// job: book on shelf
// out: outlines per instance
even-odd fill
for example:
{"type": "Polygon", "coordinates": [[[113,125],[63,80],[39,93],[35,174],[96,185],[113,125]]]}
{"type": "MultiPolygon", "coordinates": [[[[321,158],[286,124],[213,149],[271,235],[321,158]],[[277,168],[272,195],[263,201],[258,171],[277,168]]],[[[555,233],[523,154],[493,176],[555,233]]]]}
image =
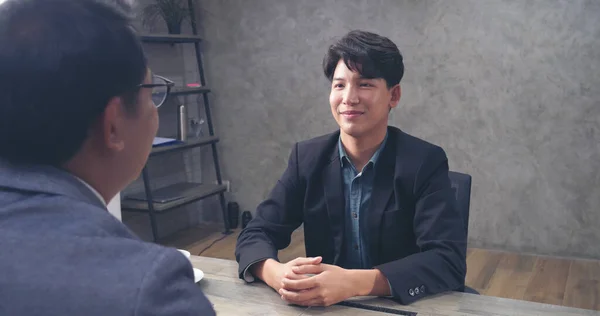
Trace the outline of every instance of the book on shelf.
{"type": "Polygon", "coordinates": [[[176,139],[172,138],[156,137],[155,137],[153,141],[153,147],[155,147],[173,144],[180,142],[176,139]]]}

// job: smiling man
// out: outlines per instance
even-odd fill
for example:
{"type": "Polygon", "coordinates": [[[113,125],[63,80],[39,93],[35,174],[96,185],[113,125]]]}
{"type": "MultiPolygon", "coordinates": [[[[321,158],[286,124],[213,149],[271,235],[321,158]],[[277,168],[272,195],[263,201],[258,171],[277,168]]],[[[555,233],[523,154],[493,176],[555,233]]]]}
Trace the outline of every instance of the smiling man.
{"type": "Polygon", "coordinates": [[[463,289],[466,269],[466,232],[461,216],[455,207],[454,193],[449,181],[447,156],[441,148],[405,133],[399,129],[388,125],[388,113],[397,106],[401,95],[400,81],[404,72],[403,58],[395,44],[387,38],[368,32],[353,30],[329,48],[323,63],[325,76],[331,81],[330,104],[332,114],[339,126],[339,131],[296,144],[292,150],[286,170],[266,200],[258,206],[255,217],[239,235],[236,250],[240,277],[249,282],[260,279],[277,291],[285,301],[300,305],[330,305],[354,296],[390,296],[406,305],[429,295],[463,289]],[[305,246],[308,258],[298,258],[286,263],[279,263],[276,253],[289,245],[292,232],[304,223],[305,246]]]}

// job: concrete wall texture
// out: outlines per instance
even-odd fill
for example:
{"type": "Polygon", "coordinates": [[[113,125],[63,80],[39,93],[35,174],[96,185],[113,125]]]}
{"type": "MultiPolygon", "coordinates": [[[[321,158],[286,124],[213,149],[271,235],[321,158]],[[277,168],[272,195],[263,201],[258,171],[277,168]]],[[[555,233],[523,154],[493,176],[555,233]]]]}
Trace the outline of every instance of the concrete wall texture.
{"type": "Polygon", "coordinates": [[[238,201],[243,209],[252,210],[269,192],[284,170],[291,147],[295,142],[332,131],[338,128],[328,109],[329,84],[322,74],[321,61],[328,45],[351,29],[364,29],[388,36],[398,45],[405,58],[406,69],[400,106],[393,112],[390,123],[411,134],[442,146],[448,153],[451,169],[472,174],[473,182],[469,241],[471,246],[554,255],[600,258],[600,139],[600,2],[593,0],[480,1],[392,0],[369,1],[365,0],[221,0],[202,2],[201,19],[208,83],[215,90],[211,97],[217,132],[221,137],[220,154],[225,179],[231,180],[234,200],[238,201]]]}

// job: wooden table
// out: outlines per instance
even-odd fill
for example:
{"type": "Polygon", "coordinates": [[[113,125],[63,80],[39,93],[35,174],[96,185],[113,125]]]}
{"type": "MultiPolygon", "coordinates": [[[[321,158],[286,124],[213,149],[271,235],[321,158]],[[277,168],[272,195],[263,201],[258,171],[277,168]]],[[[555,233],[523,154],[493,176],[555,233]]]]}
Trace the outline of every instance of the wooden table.
{"type": "MultiPolygon", "coordinates": [[[[233,261],[205,257],[191,256],[192,265],[204,272],[205,276],[198,284],[213,304],[218,315],[343,315],[352,316],[356,315],[375,316],[392,315],[387,313],[337,305],[326,307],[302,307],[289,305],[281,299],[277,293],[261,282],[247,284],[237,276],[237,263],[233,261]]],[[[399,304],[388,299],[368,297],[353,299],[349,302],[357,302],[370,306],[375,306],[414,312],[419,316],[447,315],[452,316],[464,315],[479,316],[489,315],[498,316],[518,315],[529,316],[551,316],[559,315],[564,316],[595,315],[600,316],[600,312],[538,303],[471,294],[453,292],[423,299],[407,306],[399,304]]]]}

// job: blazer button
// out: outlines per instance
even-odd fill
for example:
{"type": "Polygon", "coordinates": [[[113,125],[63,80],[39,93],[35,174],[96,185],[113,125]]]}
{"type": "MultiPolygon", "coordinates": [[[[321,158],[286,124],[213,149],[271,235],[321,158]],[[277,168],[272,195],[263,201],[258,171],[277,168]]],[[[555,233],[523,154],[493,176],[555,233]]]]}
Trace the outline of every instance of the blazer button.
{"type": "Polygon", "coordinates": [[[416,287],[414,290],[415,294],[418,295],[420,294],[420,290],[419,287],[416,287]]]}
{"type": "Polygon", "coordinates": [[[423,284],[420,288],[420,291],[422,294],[425,293],[425,287],[423,284]]]}
{"type": "Polygon", "coordinates": [[[408,293],[409,293],[410,296],[414,296],[415,294],[414,290],[413,289],[409,289],[408,293]]]}

